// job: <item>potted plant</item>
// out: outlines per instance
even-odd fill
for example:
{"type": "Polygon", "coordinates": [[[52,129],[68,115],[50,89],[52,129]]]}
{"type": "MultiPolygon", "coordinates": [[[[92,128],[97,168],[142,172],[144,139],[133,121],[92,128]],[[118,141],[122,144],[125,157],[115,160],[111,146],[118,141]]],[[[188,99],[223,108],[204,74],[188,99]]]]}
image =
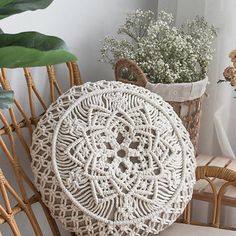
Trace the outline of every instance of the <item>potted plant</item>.
{"type": "Polygon", "coordinates": [[[173,26],[173,15],[161,11],[156,20],[153,12],[137,10],[136,12],[128,13],[125,22],[118,30],[119,36],[123,36],[123,38],[106,37],[101,52],[101,57],[100,61],[112,64],[112,66],[121,69],[121,77],[129,82],[144,86],[150,90],[159,94],[167,101],[171,103],[190,133],[191,139],[196,147],[199,126],[199,118],[201,109],[201,97],[205,92],[208,81],[207,76],[207,70],[213,54],[212,43],[214,38],[217,34],[215,27],[209,25],[202,17],[196,17],[193,21],[184,23],[179,29],[173,26]],[[128,68],[134,68],[134,61],[143,72],[135,77],[133,72],[128,70],[128,68]],[[130,59],[133,61],[129,67],[127,60],[121,60],[116,64],[120,58],[130,59]],[[124,66],[121,66],[122,62],[124,66]]]}
{"type": "Polygon", "coordinates": [[[7,91],[0,89],[0,110],[4,109],[8,109],[10,107],[14,100],[14,92],[10,90],[11,91],[7,91]]]}
{"type": "MultiPolygon", "coordinates": [[[[76,56],[67,51],[67,47],[64,41],[57,37],[49,36],[42,34],[38,32],[26,32],[15,34],[8,34],[1,31],[0,38],[0,67],[3,68],[32,67],[49,65],[62,63],[70,61],[76,61],[76,56]]],[[[12,15],[31,10],[32,11],[45,8],[49,6],[54,0],[26,0],[22,1],[18,0],[5,0],[0,2],[0,19],[3,19],[12,15]]]]}
{"type": "MultiPolygon", "coordinates": [[[[10,34],[4,33],[0,28],[0,66],[2,74],[4,73],[4,68],[32,67],[52,65],[77,60],[76,56],[70,53],[67,49],[65,42],[61,39],[57,37],[44,35],[38,32],[24,32],[16,34],[10,34]]],[[[0,20],[10,16],[16,14],[26,11],[32,11],[45,8],[49,6],[54,0],[26,0],[22,1],[16,0],[5,0],[0,2],[0,20]]],[[[9,108],[9,106],[13,101],[14,92],[10,90],[4,90],[0,87],[0,109],[9,108]]]]}

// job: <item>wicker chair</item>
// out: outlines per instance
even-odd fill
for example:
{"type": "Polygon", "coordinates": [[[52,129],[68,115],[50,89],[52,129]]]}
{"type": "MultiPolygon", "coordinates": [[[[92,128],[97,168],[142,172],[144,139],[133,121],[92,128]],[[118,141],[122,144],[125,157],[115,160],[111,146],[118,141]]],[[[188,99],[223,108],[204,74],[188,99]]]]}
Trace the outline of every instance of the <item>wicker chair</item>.
{"type": "MultiPolygon", "coordinates": [[[[53,100],[63,92],[59,85],[59,82],[66,84],[65,81],[60,81],[56,76],[55,71],[53,66],[48,66],[47,71],[48,75],[47,78],[40,78],[48,80],[48,90],[46,91],[40,91],[32,77],[29,69],[25,68],[24,71],[27,88],[26,94],[28,97],[28,103],[20,103],[16,94],[15,104],[10,110],[0,114],[0,118],[2,122],[2,127],[0,130],[0,144],[2,151],[0,162],[1,167],[6,167],[6,163],[10,164],[0,174],[0,230],[3,236],[11,236],[4,233],[6,226],[10,227],[11,235],[18,236],[35,235],[39,236],[46,235],[61,236],[60,232],[56,223],[43,203],[38,192],[33,184],[29,165],[31,158],[29,150],[32,132],[42,114],[53,100]],[[26,217],[26,222],[27,232],[22,231],[19,221],[19,217],[26,217]],[[38,210],[41,209],[45,216],[44,223],[41,222],[42,218],[38,218],[38,210]],[[47,223],[51,232],[47,234],[43,233],[47,223]],[[46,92],[50,95],[48,105],[45,101],[46,92]],[[9,181],[15,175],[17,184],[9,181]],[[41,111],[37,108],[41,106],[41,111]]],[[[207,225],[219,228],[224,226],[220,224],[220,208],[221,204],[224,200],[223,196],[225,189],[229,186],[236,186],[236,173],[225,168],[206,167],[198,167],[197,172],[197,178],[207,180],[213,188],[212,193],[208,193],[207,199],[214,204],[212,221],[207,223],[207,225]],[[218,182],[218,177],[221,183],[225,183],[217,196],[218,182]]],[[[204,225],[202,223],[194,222],[192,216],[194,214],[190,203],[180,221],[185,224],[176,224],[160,234],[164,236],[171,235],[178,235],[177,231],[182,229],[189,230],[189,227],[195,227],[190,224],[204,225]]],[[[74,63],[68,63],[69,80],[68,87],[81,84],[80,76],[78,66],[74,63]]],[[[2,68],[0,76],[0,81],[3,88],[7,90],[11,88],[6,74],[6,70],[2,68]]],[[[182,230],[179,235],[185,235],[182,230]]]]}
{"type": "Polygon", "coordinates": [[[160,234],[160,236],[177,236],[188,235],[188,236],[200,234],[206,236],[232,236],[236,236],[236,227],[231,227],[223,225],[220,221],[221,217],[222,207],[228,199],[227,192],[229,191],[234,194],[234,199],[230,198],[235,202],[230,206],[235,206],[236,202],[236,172],[226,168],[213,166],[198,166],[196,172],[197,182],[196,186],[202,185],[202,181],[209,183],[210,191],[204,196],[194,193],[193,199],[186,209],[183,215],[182,219],[180,219],[178,223],[176,223],[165,231],[160,234]],[[192,206],[195,200],[195,199],[207,201],[212,205],[211,209],[211,219],[208,223],[198,222],[193,219],[193,214],[194,214],[192,206]]]}
{"type": "MultiPolygon", "coordinates": [[[[28,97],[28,103],[24,97],[24,104],[20,103],[16,94],[14,101],[14,105],[7,111],[0,113],[0,119],[2,123],[0,131],[0,143],[2,154],[1,153],[0,166],[1,168],[5,167],[4,173],[0,168],[0,232],[6,229],[4,225],[8,225],[13,235],[20,235],[25,236],[27,232],[21,232],[22,225],[17,222],[18,216],[25,217],[26,225],[29,229],[27,233],[30,235],[34,234],[38,236],[44,235],[44,227],[38,218],[38,214],[34,209],[40,210],[44,213],[46,221],[51,231],[51,235],[58,236],[60,233],[57,224],[42,201],[39,194],[32,181],[32,177],[30,169],[30,164],[31,158],[29,149],[33,130],[42,114],[46,111],[47,107],[63,92],[59,85],[54,66],[47,66],[47,68],[39,68],[47,72],[47,78],[39,78],[48,80],[48,91],[42,90],[35,85],[37,84],[28,68],[22,69],[24,76],[15,79],[25,79],[27,91],[25,91],[25,96],[28,97]],[[14,174],[17,184],[9,182],[3,174],[10,175],[11,179],[14,174]],[[45,98],[48,96],[48,105],[45,98]]],[[[64,71],[68,69],[67,80],[59,81],[64,84],[67,83],[67,89],[72,86],[81,84],[79,68],[76,63],[67,63],[65,68],[60,68],[64,71]]],[[[7,78],[7,71],[1,68],[0,78],[0,82],[4,90],[12,89],[7,78]]],[[[23,89],[24,81],[20,81],[23,89]]],[[[5,236],[4,232],[1,233],[5,236]]]]}

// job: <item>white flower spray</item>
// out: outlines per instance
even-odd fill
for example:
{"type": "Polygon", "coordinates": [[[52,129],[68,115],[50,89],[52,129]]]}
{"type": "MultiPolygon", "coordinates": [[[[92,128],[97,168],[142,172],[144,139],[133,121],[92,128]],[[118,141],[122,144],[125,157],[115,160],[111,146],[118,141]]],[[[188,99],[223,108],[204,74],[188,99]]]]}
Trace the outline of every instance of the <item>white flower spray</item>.
{"type": "Polygon", "coordinates": [[[118,35],[123,36],[120,40],[113,37],[106,37],[101,51],[101,57],[100,61],[108,63],[114,66],[116,61],[121,58],[128,58],[134,60],[142,69],[151,83],[177,83],[198,81],[206,78],[207,69],[212,58],[213,53],[212,44],[214,37],[217,35],[215,27],[209,25],[203,18],[197,17],[191,22],[187,22],[179,29],[173,26],[173,15],[163,12],[160,13],[155,21],[154,12],[138,10],[132,13],[128,13],[124,24],[118,30],[118,35]]]}

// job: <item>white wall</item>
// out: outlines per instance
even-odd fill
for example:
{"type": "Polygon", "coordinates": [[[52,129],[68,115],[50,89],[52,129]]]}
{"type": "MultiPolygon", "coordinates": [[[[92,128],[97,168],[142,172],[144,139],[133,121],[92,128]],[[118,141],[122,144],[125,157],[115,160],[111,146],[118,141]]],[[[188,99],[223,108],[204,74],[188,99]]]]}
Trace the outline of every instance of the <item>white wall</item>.
{"type": "Polygon", "coordinates": [[[55,0],[47,9],[35,12],[28,12],[5,19],[1,22],[1,26],[4,32],[12,33],[31,30],[41,32],[45,34],[58,36],[64,39],[68,45],[71,51],[77,54],[83,78],[86,81],[95,81],[99,79],[113,79],[113,74],[109,66],[106,66],[98,61],[99,55],[100,42],[106,35],[115,34],[117,28],[122,22],[124,18],[125,12],[139,8],[157,10],[157,0],[85,0],[81,1],[77,0],[64,1],[60,0],[55,0]]]}
{"type": "MultiPolygon", "coordinates": [[[[25,31],[38,31],[45,34],[58,36],[64,39],[72,52],[78,56],[79,65],[81,70],[83,81],[96,81],[101,79],[112,80],[114,79],[113,71],[109,65],[103,64],[97,61],[99,57],[100,41],[107,35],[115,34],[117,28],[123,21],[125,12],[139,8],[146,9],[157,10],[157,0],[86,0],[82,1],[76,0],[65,1],[59,0],[55,0],[47,9],[35,12],[28,12],[5,19],[1,21],[1,27],[5,32],[14,33],[25,31]]],[[[23,104],[26,103],[25,85],[21,80],[15,77],[20,77],[19,70],[8,73],[12,85],[23,104]]],[[[22,236],[32,236],[33,234],[25,218],[21,214],[18,218],[19,224],[23,232],[22,236]]],[[[3,168],[8,179],[15,187],[14,178],[8,164],[0,157],[0,167],[3,168]]],[[[36,206],[36,211],[41,219],[40,223],[43,227],[45,236],[50,236],[49,230],[41,213],[36,206]]],[[[45,76],[38,73],[38,70],[33,70],[33,76],[39,77],[38,84],[39,82],[42,90],[46,89],[47,84],[39,78],[45,76]]],[[[0,230],[4,236],[11,236],[9,228],[5,226],[0,226],[0,230]]],[[[63,236],[70,235],[62,231],[63,236]]],[[[0,156],[3,157],[3,155],[0,150],[0,156]]],[[[28,166],[25,164],[25,168],[31,168],[28,166]]],[[[0,203],[3,201],[0,196],[0,203]]]]}

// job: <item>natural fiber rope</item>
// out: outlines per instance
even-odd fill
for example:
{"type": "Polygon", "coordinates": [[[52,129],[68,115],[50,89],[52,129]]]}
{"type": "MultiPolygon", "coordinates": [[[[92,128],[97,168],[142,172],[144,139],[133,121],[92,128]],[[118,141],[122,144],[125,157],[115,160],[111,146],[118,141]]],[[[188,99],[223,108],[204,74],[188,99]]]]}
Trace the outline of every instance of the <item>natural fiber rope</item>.
{"type": "Polygon", "coordinates": [[[56,218],[60,219],[66,228],[81,235],[145,235],[149,232],[156,234],[173,222],[182,212],[187,203],[191,198],[193,185],[195,181],[195,160],[192,145],[185,129],[169,104],[165,103],[159,96],[143,88],[127,84],[104,81],[100,81],[96,83],[87,83],[82,86],[74,87],[60,97],[49,109],[41,119],[34,133],[31,151],[33,159],[32,166],[38,188],[42,195],[44,201],[56,218]]]}

